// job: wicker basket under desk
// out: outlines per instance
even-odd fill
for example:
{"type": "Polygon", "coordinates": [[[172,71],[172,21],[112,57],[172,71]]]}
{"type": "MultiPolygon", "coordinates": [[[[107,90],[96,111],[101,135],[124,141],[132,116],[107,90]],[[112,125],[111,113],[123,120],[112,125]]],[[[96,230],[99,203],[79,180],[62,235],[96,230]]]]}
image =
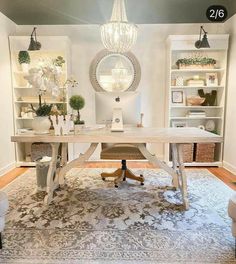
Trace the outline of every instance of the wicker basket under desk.
{"type": "Polygon", "coordinates": [[[217,144],[213,143],[197,143],[196,146],[196,154],[195,161],[198,162],[214,162],[215,146],[217,144]]]}
{"type": "Polygon", "coordinates": [[[185,163],[189,163],[193,162],[194,145],[195,144],[183,144],[182,148],[183,162],[185,163]]]}

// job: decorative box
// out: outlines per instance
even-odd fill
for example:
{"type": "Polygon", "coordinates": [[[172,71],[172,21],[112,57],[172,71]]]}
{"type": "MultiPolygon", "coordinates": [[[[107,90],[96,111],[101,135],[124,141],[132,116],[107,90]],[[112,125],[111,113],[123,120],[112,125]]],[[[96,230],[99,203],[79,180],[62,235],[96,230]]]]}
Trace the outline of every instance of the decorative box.
{"type": "Polygon", "coordinates": [[[184,80],[182,76],[177,76],[176,79],[176,86],[183,86],[184,84],[184,80]]]}

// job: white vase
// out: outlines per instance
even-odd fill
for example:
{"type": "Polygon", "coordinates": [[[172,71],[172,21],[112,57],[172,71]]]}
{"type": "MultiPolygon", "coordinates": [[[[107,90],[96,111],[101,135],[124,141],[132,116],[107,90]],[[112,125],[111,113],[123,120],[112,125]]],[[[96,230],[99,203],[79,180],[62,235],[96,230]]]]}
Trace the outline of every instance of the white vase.
{"type": "Polygon", "coordinates": [[[84,124],[75,124],[74,127],[74,133],[76,134],[82,132],[80,131],[84,131],[82,130],[86,127],[85,126],[84,124]]]}
{"type": "Polygon", "coordinates": [[[22,63],[21,66],[21,68],[24,73],[28,73],[29,68],[29,64],[27,63],[22,63]]]}
{"type": "Polygon", "coordinates": [[[36,134],[45,134],[49,133],[49,128],[50,130],[51,123],[48,116],[35,116],[32,122],[32,126],[34,131],[35,131],[36,134]]]}

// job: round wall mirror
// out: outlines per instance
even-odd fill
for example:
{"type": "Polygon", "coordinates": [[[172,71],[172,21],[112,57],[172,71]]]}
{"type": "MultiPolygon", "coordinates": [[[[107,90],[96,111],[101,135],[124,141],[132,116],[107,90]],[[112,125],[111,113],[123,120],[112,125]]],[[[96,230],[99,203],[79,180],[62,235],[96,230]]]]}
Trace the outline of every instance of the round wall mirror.
{"type": "Polygon", "coordinates": [[[102,51],[98,53],[94,60],[92,62],[90,68],[90,79],[93,86],[96,91],[109,92],[116,92],[135,91],[140,81],[141,73],[140,66],[135,56],[131,52],[122,54],[112,53],[106,50],[102,50],[102,51]]]}

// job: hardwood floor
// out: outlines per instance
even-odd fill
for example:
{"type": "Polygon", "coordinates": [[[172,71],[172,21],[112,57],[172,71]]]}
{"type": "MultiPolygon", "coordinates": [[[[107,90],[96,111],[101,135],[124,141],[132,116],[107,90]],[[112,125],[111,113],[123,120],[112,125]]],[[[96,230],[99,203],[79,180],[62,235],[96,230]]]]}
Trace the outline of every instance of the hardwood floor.
{"type": "Polygon", "coordinates": [[[213,168],[209,168],[208,170],[217,177],[221,180],[227,185],[231,188],[236,191],[236,175],[235,175],[223,168],[211,167],[213,168]]]}
{"type": "Polygon", "coordinates": [[[0,189],[2,188],[11,182],[16,178],[22,174],[27,171],[27,168],[26,168],[20,167],[22,168],[16,168],[7,173],[0,177],[0,189]]]}
{"type": "MultiPolygon", "coordinates": [[[[236,176],[225,169],[223,168],[211,167],[207,169],[222,181],[231,188],[236,191],[236,176]]],[[[1,177],[0,178],[0,189],[7,185],[8,184],[16,178],[28,170],[28,168],[16,168],[1,177]]],[[[116,168],[120,167],[120,162],[89,162],[86,164],[86,168],[116,168]]],[[[127,162],[127,166],[132,169],[133,168],[154,168],[152,165],[147,162],[127,162]]]]}

